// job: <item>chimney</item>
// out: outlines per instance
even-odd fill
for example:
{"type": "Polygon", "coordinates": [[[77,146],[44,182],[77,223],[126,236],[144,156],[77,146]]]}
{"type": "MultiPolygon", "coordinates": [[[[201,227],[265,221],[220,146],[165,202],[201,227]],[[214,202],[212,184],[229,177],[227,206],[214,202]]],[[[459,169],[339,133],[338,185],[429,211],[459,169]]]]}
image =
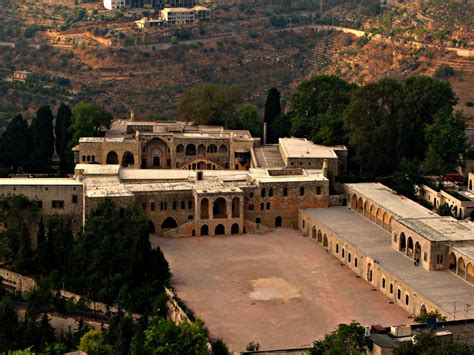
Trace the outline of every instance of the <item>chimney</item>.
{"type": "Polygon", "coordinates": [[[263,145],[267,144],[266,143],[267,133],[267,122],[264,122],[263,131],[263,145]]]}
{"type": "Polygon", "coordinates": [[[328,164],[327,159],[325,159],[323,160],[322,171],[322,175],[327,178],[328,176],[328,164]]]}

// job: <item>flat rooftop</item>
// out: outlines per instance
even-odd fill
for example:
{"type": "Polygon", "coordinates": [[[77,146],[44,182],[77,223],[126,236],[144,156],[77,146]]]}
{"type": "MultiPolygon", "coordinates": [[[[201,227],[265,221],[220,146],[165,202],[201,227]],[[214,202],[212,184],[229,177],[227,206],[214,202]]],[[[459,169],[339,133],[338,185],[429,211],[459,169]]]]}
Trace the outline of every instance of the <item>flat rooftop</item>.
{"type": "Polygon", "coordinates": [[[82,183],[71,178],[25,178],[0,178],[0,186],[44,186],[82,186],[82,183]]]}
{"type": "Polygon", "coordinates": [[[176,293],[199,318],[203,319],[212,336],[222,338],[229,346],[232,351],[243,351],[250,341],[259,342],[261,349],[268,349],[311,346],[314,341],[336,328],[338,324],[357,321],[365,325],[380,324],[385,326],[411,323],[407,313],[378,292],[374,292],[368,283],[358,278],[355,274],[320,247],[296,230],[279,228],[264,235],[251,235],[216,237],[197,237],[170,239],[151,237],[152,246],[161,246],[173,272],[172,284],[176,293]]]}
{"type": "Polygon", "coordinates": [[[280,138],[279,143],[285,152],[288,158],[336,158],[337,160],[338,156],[331,147],[319,145],[313,143],[304,138],[280,138]]]}
{"type": "Polygon", "coordinates": [[[423,218],[415,218],[399,219],[398,222],[402,224],[431,241],[474,241],[474,223],[466,220],[462,221],[456,219],[452,217],[445,217],[437,216],[439,217],[423,218]]]}
{"type": "Polygon", "coordinates": [[[438,216],[438,215],[413,201],[397,193],[384,185],[380,183],[356,183],[352,184],[346,184],[346,186],[356,193],[370,200],[383,207],[394,215],[394,217],[401,218],[414,218],[438,216]]]}
{"type": "Polygon", "coordinates": [[[474,287],[452,273],[446,270],[433,271],[429,272],[418,266],[414,266],[412,259],[391,248],[391,234],[379,226],[346,207],[332,207],[325,209],[307,209],[303,210],[308,216],[325,226],[354,247],[375,260],[384,269],[401,280],[421,294],[446,311],[453,315],[456,303],[458,307],[457,320],[465,315],[459,309],[459,305],[474,304],[474,287]]]}

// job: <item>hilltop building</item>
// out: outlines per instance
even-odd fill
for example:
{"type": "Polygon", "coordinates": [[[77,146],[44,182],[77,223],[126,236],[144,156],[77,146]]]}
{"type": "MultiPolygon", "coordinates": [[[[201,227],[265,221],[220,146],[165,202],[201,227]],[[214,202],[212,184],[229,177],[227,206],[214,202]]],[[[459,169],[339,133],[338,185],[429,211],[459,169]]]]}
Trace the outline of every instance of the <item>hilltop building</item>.
{"type": "Polygon", "coordinates": [[[149,7],[157,9],[163,9],[167,7],[179,7],[192,8],[195,4],[194,0],[103,0],[103,4],[105,8],[109,10],[113,10],[124,7],[136,8],[149,7]]]}

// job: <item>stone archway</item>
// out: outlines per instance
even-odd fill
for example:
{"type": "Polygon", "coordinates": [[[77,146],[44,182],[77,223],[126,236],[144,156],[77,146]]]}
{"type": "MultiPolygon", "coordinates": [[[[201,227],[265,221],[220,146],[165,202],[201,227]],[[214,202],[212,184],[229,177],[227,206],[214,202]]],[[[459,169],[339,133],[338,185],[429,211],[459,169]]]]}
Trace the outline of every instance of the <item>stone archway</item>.
{"type": "Polygon", "coordinates": [[[153,138],[145,144],[142,156],[142,168],[151,168],[155,169],[166,168],[171,168],[171,159],[170,150],[166,142],[159,138],[153,138]]]}
{"type": "Polygon", "coordinates": [[[464,260],[461,256],[458,260],[458,262],[457,275],[458,275],[464,279],[466,278],[466,265],[464,260]]]}
{"type": "Polygon", "coordinates": [[[469,263],[466,268],[466,279],[470,284],[474,283],[474,267],[472,263],[469,263]]]}
{"type": "Polygon", "coordinates": [[[226,145],[225,144],[221,144],[219,147],[219,154],[227,154],[228,149],[226,145]]]}
{"type": "Polygon", "coordinates": [[[237,234],[239,234],[240,229],[238,224],[236,223],[234,223],[231,227],[231,233],[232,235],[237,234]]]}
{"type": "Polygon", "coordinates": [[[200,144],[197,149],[197,155],[201,156],[205,156],[206,154],[206,146],[204,144],[200,144]]]}
{"type": "Polygon", "coordinates": [[[119,164],[118,156],[116,152],[114,151],[110,151],[107,155],[106,160],[106,164],[112,164],[114,165],[119,164]]]}
{"type": "Polygon", "coordinates": [[[414,255],[414,260],[419,261],[421,261],[422,252],[421,245],[417,240],[415,244],[414,255]]]}
{"type": "Polygon", "coordinates": [[[215,228],[215,233],[216,237],[218,235],[225,235],[225,226],[221,224],[218,224],[215,228]]]}
{"type": "Polygon", "coordinates": [[[351,198],[350,206],[352,210],[357,211],[357,195],[355,194],[353,194],[351,198]]]}
{"type": "Polygon", "coordinates": [[[189,144],[186,146],[185,155],[188,156],[196,156],[196,146],[193,144],[189,144]]]}
{"type": "Polygon", "coordinates": [[[449,255],[448,260],[448,266],[449,270],[455,273],[457,272],[457,259],[454,253],[452,251],[449,255]]]}
{"type": "Polygon", "coordinates": [[[413,239],[410,237],[408,237],[407,244],[407,256],[412,257],[413,255],[414,250],[414,246],[413,239]]]}
{"type": "Polygon", "coordinates": [[[323,247],[328,247],[328,239],[326,233],[323,238],[323,247]]]}
{"type": "Polygon", "coordinates": [[[227,218],[227,204],[226,200],[222,197],[218,197],[214,202],[213,207],[213,218],[218,219],[227,218]]]}
{"type": "Polygon", "coordinates": [[[402,232],[400,235],[399,247],[399,251],[403,253],[407,252],[406,251],[406,238],[404,233],[402,232]]]}
{"type": "Polygon", "coordinates": [[[204,224],[204,225],[201,226],[201,228],[200,235],[203,236],[208,236],[209,234],[209,230],[208,226],[204,224]]]}
{"type": "Polygon", "coordinates": [[[425,317],[427,314],[428,313],[426,308],[425,305],[422,305],[420,309],[419,315],[423,317],[425,317]]]}
{"type": "Polygon", "coordinates": [[[361,214],[363,214],[363,206],[364,202],[362,198],[363,197],[359,197],[357,204],[357,212],[361,214]]]}
{"type": "Polygon", "coordinates": [[[123,153],[122,160],[122,166],[125,167],[133,166],[135,163],[135,161],[133,153],[127,151],[123,153]]]}
{"type": "Polygon", "coordinates": [[[208,219],[209,217],[209,202],[208,198],[204,198],[201,200],[200,207],[200,218],[203,219],[208,219]]]}
{"type": "Polygon", "coordinates": [[[277,216],[275,219],[275,227],[282,227],[282,218],[281,216],[277,216]]]}
{"type": "Polygon", "coordinates": [[[238,197],[234,197],[232,200],[232,218],[239,218],[240,216],[240,198],[238,197]]]}
{"type": "Polygon", "coordinates": [[[322,244],[323,242],[323,238],[320,233],[319,235],[318,233],[318,237],[317,242],[322,244]]]}
{"type": "Polygon", "coordinates": [[[173,217],[168,217],[162,222],[161,227],[161,229],[164,230],[176,228],[178,227],[178,225],[176,221],[173,217]]]}
{"type": "Polygon", "coordinates": [[[317,230],[315,226],[313,226],[312,229],[312,238],[315,239],[316,239],[317,235],[317,230]]]}

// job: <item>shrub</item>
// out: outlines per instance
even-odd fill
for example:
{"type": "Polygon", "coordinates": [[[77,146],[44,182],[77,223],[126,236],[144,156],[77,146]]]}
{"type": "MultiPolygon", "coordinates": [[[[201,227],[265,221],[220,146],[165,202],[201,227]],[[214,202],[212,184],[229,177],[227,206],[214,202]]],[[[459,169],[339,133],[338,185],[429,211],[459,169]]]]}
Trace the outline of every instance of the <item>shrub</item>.
{"type": "Polygon", "coordinates": [[[455,73],[453,68],[449,65],[445,63],[442,63],[436,70],[434,76],[437,78],[441,79],[445,79],[454,75],[455,73]]]}

